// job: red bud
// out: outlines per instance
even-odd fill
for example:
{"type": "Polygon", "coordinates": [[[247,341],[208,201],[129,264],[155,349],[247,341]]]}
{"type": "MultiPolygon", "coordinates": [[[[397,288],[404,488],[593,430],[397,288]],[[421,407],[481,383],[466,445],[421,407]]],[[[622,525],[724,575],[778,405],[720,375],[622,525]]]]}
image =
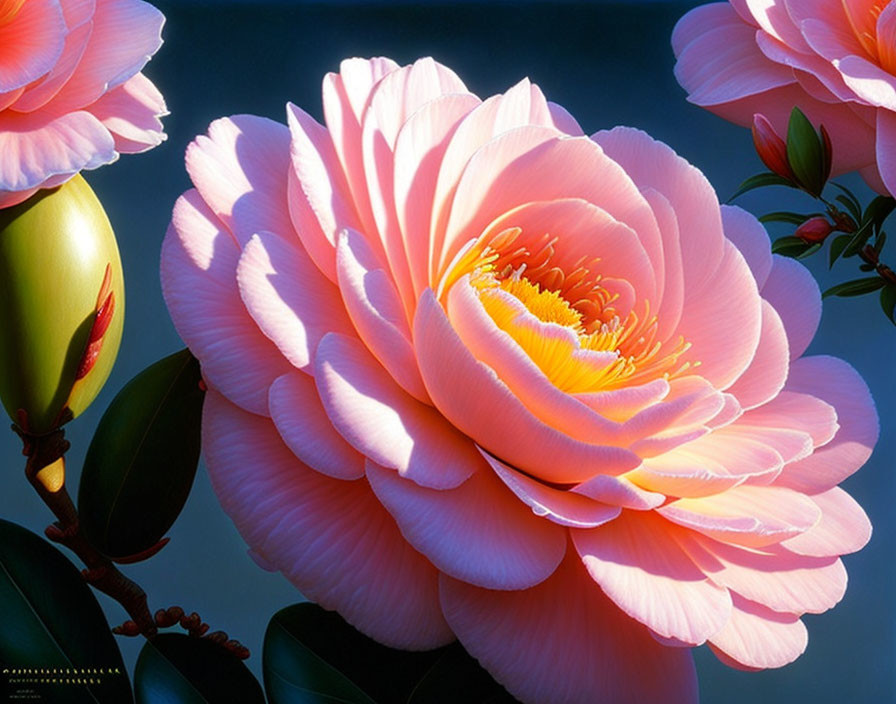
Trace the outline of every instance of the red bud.
{"type": "Polygon", "coordinates": [[[755,148],[761,160],[773,173],[793,181],[794,175],[787,158],[787,149],[785,141],[780,137],[771,124],[762,114],[756,113],[753,118],[752,132],[755,148]]]}
{"type": "Polygon", "coordinates": [[[804,241],[812,244],[821,242],[834,230],[834,226],[823,216],[815,216],[806,221],[796,229],[795,236],[804,241]]]}

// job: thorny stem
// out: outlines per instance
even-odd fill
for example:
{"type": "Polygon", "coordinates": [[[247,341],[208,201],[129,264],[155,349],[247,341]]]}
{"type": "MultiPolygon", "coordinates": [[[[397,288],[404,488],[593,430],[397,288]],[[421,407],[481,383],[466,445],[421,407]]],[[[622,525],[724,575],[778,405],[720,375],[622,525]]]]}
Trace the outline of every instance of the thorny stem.
{"type": "Polygon", "coordinates": [[[65,486],[64,479],[64,455],[71,443],[64,439],[64,430],[58,429],[44,435],[31,435],[16,425],[12,427],[23,439],[23,453],[27,458],[25,468],[26,477],[41,498],[58,520],[44,531],[50,540],[64,545],[77,555],[87,568],[81,572],[85,580],[120,603],[138,626],[139,632],[150,638],[156,635],[157,628],[148,607],[146,594],[140,586],[120,572],[114,564],[89,543],[81,530],[77,510],[65,486]]]}

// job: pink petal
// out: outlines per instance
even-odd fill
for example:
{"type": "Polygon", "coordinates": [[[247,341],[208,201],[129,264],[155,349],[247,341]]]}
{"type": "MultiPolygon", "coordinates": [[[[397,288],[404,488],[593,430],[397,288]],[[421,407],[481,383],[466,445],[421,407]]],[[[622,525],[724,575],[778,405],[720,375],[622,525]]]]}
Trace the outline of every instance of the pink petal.
{"type": "Polygon", "coordinates": [[[490,368],[475,359],[460,340],[431,291],[427,290],[421,297],[414,326],[414,343],[423,378],[434,404],[456,428],[470,436],[477,444],[509,464],[536,477],[552,482],[577,483],[599,473],[619,474],[638,465],[638,458],[624,449],[590,444],[577,441],[543,423],[530,413],[490,368]]]}
{"type": "Polygon", "coordinates": [[[362,119],[362,148],[367,187],[378,234],[397,288],[409,312],[413,310],[414,295],[400,226],[398,220],[394,190],[394,155],[395,141],[402,126],[412,114],[428,102],[446,94],[462,94],[467,92],[465,85],[452,71],[429,58],[424,58],[392,72],[380,81],[371,93],[369,105],[362,119]]]}
{"type": "Polygon", "coordinates": [[[371,486],[379,499],[395,519],[405,539],[431,561],[441,572],[470,584],[490,589],[509,590],[525,589],[541,582],[552,574],[566,552],[567,536],[564,528],[533,514],[527,505],[519,501],[493,474],[481,458],[481,467],[464,483],[456,488],[442,491],[424,488],[399,476],[396,472],[367,462],[367,475],[371,486]]]}
{"type": "Polygon", "coordinates": [[[750,213],[737,206],[721,205],[722,219],[725,237],[734,243],[743,256],[749,266],[760,292],[770,273],[773,263],[768,233],[763,225],[750,213]]]}
{"type": "Polygon", "coordinates": [[[679,19],[674,28],[671,41],[676,58],[687,45],[707,32],[722,26],[739,27],[745,23],[734,10],[730,4],[723,2],[716,2],[698,6],[692,9],[679,19]]]}
{"type": "Polygon", "coordinates": [[[657,379],[646,383],[609,391],[574,394],[573,396],[608,419],[620,422],[627,420],[640,411],[645,409],[662,400],[669,392],[669,383],[664,379],[657,379]]]}
{"type": "Polygon", "coordinates": [[[653,311],[657,318],[657,329],[656,336],[658,340],[667,340],[673,336],[680,320],[685,293],[680,242],[680,233],[678,216],[668,198],[656,189],[648,187],[641,189],[641,193],[651,208],[661,233],[664,264],[664,287],[661,304],[653,311]]]}
{"type": "Polygon", "coordinates": [[[138,73],[162,44],[161,31],[165,18],[155,7],[141,0],[97,0],[93,21],[93,29],[86,48],[75,72],[54,97],[54,109],[76,109],[91,104],[108,91],[120,85],[138,73]],[[127,41],[121,41],[121,37],[127,37],[127,41]]]}
{"type": "Polygon", "coordinates": [[[353,230],[344,230],[338,241],[337,252],[337,272],[342,301],[336,300],[337,305],[343,302],[359,335],[380,363],[400,386],[417,400],[428,403],[429,398],[420,375],[411,341],[411,334],[399,294],[390,276],[381,266],[364,238],[353,230]]]}
{"type": "Polygon", "coordinates": [[[835,486],[858,469],[870,456],[879,434],[879,424],[872,397],[865,382],[849,364],[839,359],[825,356],[796,359],[792,366],[787,388],[797,392],[810,394],[832,405],[836,411],[840,428],[832,440],[821,448],[815,450],[811,456],[787,465],[776,483],[811,495],[825,491],[835,486]]]}
{"type": "Polygon", "coordinates": [[[594,500],[582,492],[559,490],[537,481],[516,470],[484,451],[480,450],[483,456],[500,479],[516,496],[519,500],[529,506],[535,515],[542,516],[555,523],[571,527],[590,528],[601,525],[617,517],[621,511],[618,506],[613,506],[594,500]]]}
{"type": "Polygon", "coordinates": [[[323,338],[317,350],[314,375],[325,410],[338,431],[354,448],[379,465],[398,470],[401,475],[423,486],[439,489],[454,488],[465,482],[483,462],[471,440],[463,435],[434,409],[413,399],[399,387],[359,341],[336,333],[331,333],[323,338]]]}
{"type": "MultiPolygon", "coordinates": [[[[93,26],[91,21],[95,8],[93,0],[82,2],[62,2],[62,9],[65,16],[68,30],[65,34],[63,51],[50,71],[37,80],[22,88],[20,97],[10,102],[18,112],[29,112],[42,108],[58,93],[75,71],[86,49],[93,26]]],[[[4,100],[0,99],[0,105],[4,100]]]]}
{"type": "Polygon", "coordinates": [[[573,542],[589,573],[602,589],[622,610],[660,635],[693,644],[700,644],[723,627],[730,615],[731,599],[726,589],[711,583],[672,537],[676,527],[652,513],[624,511],[619,518],[601,527],[588,530],[572,529],[573,542]]]}
{"type": "Polygon", "coordinates": [[[760,51],[755,41],[756,29],[742,22],[742,25],[724,24],[708,30],[688,43],[678,54],[674,76],[689,94],[688,101],[703,107],[712,106],[744,98],[795,82],[792,71],[787,67],[771,62],[760,51]]]}
{"type": "Polygon", "coordinates": [[[59,0],[31,0],[22,6],[12,20],[0,25],[0,94],[23,87],[51,71],[63,52],[66,27],[59,0]]]}
{"type": "Polygon", "coordinates": [[[268,415],[268,389],[275,379],[293,369],[272,342],[259,331],[240,299],[236,278],[236,270],[240,252],[232,237],[194,189],[184,194],[175,205],[172,224],[163,243],[161,269],[162,289],[168,309],[179,335],[201,361],[204,376],[209,385],[246,410],[263,415],[268,415]]]}
{"type": "Polygon", "coordinates": [[[712,637],[710,642],[714,651],[720,651],[745,668],[752,669],[776,668],[789,664],[803,653],[808,643],[808,632],[798,617],[790,614],[782,614],[733,594],[733,604],[731,618],[723,629],[712,637]]]}
{"type": "Polygon", "coordinates": [[[96,116],[110,132],[115,140],[116,150],[122,153],[139,153],[156,146],[166,139],[160,118],[168,113],[163,97],[156,88],[142,73],[138,73],[123,84],[109,92],[89,107],[89,112],[96,116]]]}
{"type": "Polygon", "coordinates": [[[870,521],[862,508],[849,494],[837,487],[811,497],[821,510],[821,520],[809,530],[782,543],[785,547],[799,554],[822,557],[846,554],[856,552],[866,545],[871,536],[872,528],[870,521]]]}
{"type": "Polygon", "coordinates": [[[714,496],[680,499],[657,509],[658,513],[673,522],[725,542],[751,547],[761,547],[778,543],[808,530],[820,520],[821,512],[812,500],[800,493],[780,487],[754,486],[741,485],[714,496]]]}
{"type": "Polygon", "coordinates": [[[287,119],[291,135],[290,150],[292,166],[289,183],[289,207],[293,224],[310,256],[321,270],[332,280],[336,281],[335,248],[338,233],[345,228],[358,229],[360,225],[342,167],[339,161],[329,132],[300,108],[287,103],[287,119]]]}
{"type": "Polygon", "coordinates": [[[637,704],[654,701],[669,704],[696,704],[699,692],[689,649],[664,647],[657,643],[643,626],[625,616],[593,583],[574,554],[569,554],[552,577],[530,590],[506,592],[484,590],[443,576],[439,585],[444,615],[465,648],[508,690],[523,701],[592,704],[597,701],[618,704],[637,704]]]}
{"type": "Polygon", "coordinates": [[[432,284],[429,280],[429,228],[440,165],[449,143],[461,120],[480,104],[479,99],[469,94],[447,94],[431,101],[412,114],[401,128],[395,141],[394,158],[394,190],[398,222],[401,230],[412,283],[416,294],[432,284]]]}
{"type": "Polygon", "coordinates": [[[74,112],[54,118],[46,113],[18,113],[7,111],[0,114],[0,190],[21,191],[44,185],[50,177],[63,176],[65,180],[81,170],[90,169],[115,161],[117,157],[112,136],[95,117],[85,112],[74,112]]]}
{"type": "Polygon", "coordinates": [[[248,115],[238,115],[214,121],[209,127],[208,136],[200,135],[188,146],[186,154],[186,168],[199,193],[215,214],[243,246],[256,232],[267,231],[286,237],[294,232],[287,208],[287,175],[289,168],[289,132],[284,125],[265,118],[248,115]]]}
{"type": "Polygon", "coordinates": [[[612,506],[638,510],[650,510],[662,505],[666,499],[666,495],[642,489],[625,476],[614,477],[606,475],[598,475],[575,487],[572,492],[603,502],[612,506]]]}
{"type": "Polygon", "coordinates": [[[313,363],[314,352],[323,336],[332,331],[352,335],[354,331],[341,300],[338,289],[320,273],[299,243],[292,236],[287,240],[278,235],[263,231],[253,235],[245,245],[237,266],[236,276],[242,301],[259,328],[277,347],[288,361],[297,368],[309,371],[313,363]]]}
{"type": "Polygon", "coordinates": [[[840,560],[833,557],[818,558],[798,555],[780,546],[772,546],[762,549],[750,549],[716,541],[693,532],[676,534],[679,542],[694,562],[715,582],[748,599],[759,603],[777,612],[796,614],[825,612],[839,602],[845,592],[847,579],[846,572],[840,560]]]}
{"type": "Polygon", "coordinates": [[[342,166],[360,223],[359,232],[373,232],[375,228],[362,160],[361,131],[362,116],[374,86],[386,75],[399,68],[391,59],[377,58],[371,60],[357,59],[346,59],[340,65],[340,74],[327,74],[323,82],[323,105],[326,125],[332,138],[335,151],[342,166]]]}
{"type": "Polygon", "coordinates": [[[821,316],[821,300],[819,288],[813,276],[802,264],[791,258],[774,255],[772,268],[768,278],[760,291],[761,296],[773,306],[780,317],[787,334],[791,359],[795,360],[803,354],[814,336],[821,316]]]}
{"type": "Polygon", "coordinates": [[[768,301],[762,301],[762,319],[760,336],[755,355],[749,366],[728,390],[737,398],[742,408],[747,409],[758,406],[774,398],[784,386],[789,370],[790,355],[786,331],[779,315],[768,301]]]}
{"type": "Polygon", "coordinates": [[[325,413],[312,376],[298,372],[290,372],[276,379],[270,387],[269,396],[269,407],[272,420],[283,441],[296,457],[311,468],[335,479],[352,480],[362,478],[365,473],[365,459],[340,436],[325,413]]]}
{"type": "MultiPolygon", "coordinates": [[[[825,444],[833,438],[839,427],[836,412],[831,405],[811,395],[794,392],[786,388],[769,402],[745,413],[738,421],[738,426],[761,428],[788,428],[806,433],[811,437],[813,445],[817,447],[825,444]]],[[[795,378],[795,383],[799,384],[799,378],[795,378]]]]}
{"type": "Polygon", "coordinates": [[[203,447],[214,490],[245,540],[260,557],[284,573],[306,597],[328,609],[334,609],[363,632],[393,648],[428,649],[450,642],[453,635],[442,617],[437,594],[437,570],[405,542],[391,517],[378,502],[364,479],[352,482],[333,480],[301,464],[282,443],[271,422],[240,410],[212,391],[206,398],[203,421],[203,447]]]}
{"type": "Polygon", "coordinates": [[[704,456],[690,455],[681,448],[674,452],[650,458],[644,459],[642,464],[627,475],[628,479],[647,490],[671,496],[697,497],[715,494],[724,491],[745,481],[745,477],[729,473],[723,465],[704,456]]]}
{"type": "Polygon", "coordinates": [[[795,23],[786,6],[786,1],[778,0],[744,0],[752,16],[768,35],[781,42],[792,47],[797,51],[810,52],[811,50],[800,32],[799,25],[795,23]]]}
{"type": "Polygon", "coordinates": [[[877,110],[877,141],[876,145],[877,165],[881,179],[891,193],[896,193],[896,113],[886,110],[877,110]]]}
{"type": "Polygon", "coordinates": [[[503,94],[491,97],[475,108],[462,120],[448,144],[439,169],[430,222],[430,280],[434,279],[442,254],[447,223],[459,180],[471,157],[479,148],[498,135],[528,125],[548,127],[551,133],[558,134],[553,112],[544,103],[544,95],[527,79],[523,79],[503,94]]]}

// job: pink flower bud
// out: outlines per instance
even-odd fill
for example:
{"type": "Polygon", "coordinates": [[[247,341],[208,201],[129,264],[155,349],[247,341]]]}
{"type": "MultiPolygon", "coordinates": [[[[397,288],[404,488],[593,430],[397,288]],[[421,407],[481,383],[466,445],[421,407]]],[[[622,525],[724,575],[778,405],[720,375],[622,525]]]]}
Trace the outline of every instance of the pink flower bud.
{"type": "Polygon", "coordinates": [[[788,179],[793,179],[794,175],[787,158],[787,149],[785,141],[778,135],[769,121],[762,114],[756,113],[753,117],[752,131],[755,148],[761,160],[774,173],[788,179]]]}
{"type": "Polygon", "coordinates": [[[796,229],[795,236],[808,243],[817,243],[821,242],[834,230],[834,226],[823,216],[816,216],[809,219],[796,229]]]}

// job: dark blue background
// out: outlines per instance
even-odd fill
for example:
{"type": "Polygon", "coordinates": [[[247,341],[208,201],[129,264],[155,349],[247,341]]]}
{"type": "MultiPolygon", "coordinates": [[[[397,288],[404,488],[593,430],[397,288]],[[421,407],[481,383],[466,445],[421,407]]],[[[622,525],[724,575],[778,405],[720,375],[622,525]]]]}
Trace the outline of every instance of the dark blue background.
{"type": "MultiPolygon", "coordinates": [[[[129,157],[87,176],[105,205],[120,241],[128,291],[125,337],[114,373],[97,403],[67,430],[73,445],[68,464],[72,489],[93,428],[115,392],[141,368],[181,346],[163,305],[158,280],[158,253],[175,198],[190,185],[183,167],[184,147],[216,117],[238,113],[254,113],[285,121],[284,106],[289,99],[320,118],[320,79],[346,56],[388,55],[403,64],[427,54],[452,67],[475,93],[484,96],[502,91],[526,75],[577,118],[588,133],[622,123],[638,127],[666,142],[704,171],[724,200],[746,176],[761,170],[747,133],[687,103],[673,76],[669,37],[675,21],[694,3],[525,3],[410,5],[342,2],[329,4],[184,2],[155,2],[168,17],[164,46],[145,70],[166,96],[172,115],[165,120],[169,141],[147,154],[129,157]]],[[[781,670],[747,674],[720,665],[705,647],[695,650],[704,702],[890,702],[896,700],[893,585],[894,577],[893,461],[896,408],[892,397],[895,330],[882,316],[874,297],[826,301],[821,328],[809,351],[841,356],[857,367],[872,388],[882,420],[882,437],[870,462],[844,485],[865,507],[876,529],[871,542],[860,554],[845,558],[851,581],[844,601],[828,614],[805,617],[811,637],[807,651],[796,663],[781,670]]],[[[200,471],[187,508],[171,532],[172,543],[151,561],[125,569],[147,589],[152,609],[175,604],[197,611],[216,629],[224,629],[254,650],[249,665],[258,673],[264,628],[271,613],[301,597],[283,577],[258,570],[213,495],[204,471],[200,471]]],[[[0,452],[6,466],[0,484],[0,514],[40,533],[51,517],[24,481],[17,439],[9,433],[0,438],[0,452]]],[[[779,188],[741,198],[740,203],[755,213],[812,206],[779,188]]],[[[830,274],[820,256],[808,264],[824,285],[856,277],[854,260],[838,265],[830,274]]],[[[118,605],[100,596],[112,624],[126,618],[118,605]]],[[[141,643],[125,639],[121,645],[131,666],[141,643]]],[[[867,199],[871,194],[857,180],[846,178],[867,199]]]]}

